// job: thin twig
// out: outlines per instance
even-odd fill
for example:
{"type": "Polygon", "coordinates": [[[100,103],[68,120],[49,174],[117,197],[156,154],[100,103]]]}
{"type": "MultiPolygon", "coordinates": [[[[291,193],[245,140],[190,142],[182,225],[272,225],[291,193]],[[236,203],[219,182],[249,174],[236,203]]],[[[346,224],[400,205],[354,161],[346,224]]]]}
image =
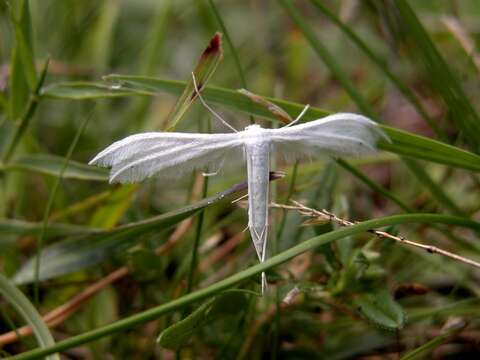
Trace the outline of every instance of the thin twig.
{"type": "MultiPolygon", "coordinates": [[[[355,222],[349,221],[338,216],[324,209],[320,210],[310,208],[296,201],[292,200],[293,205],[286,205],[274,203],[270,203],[270,207],[298,211],[301,215],[324,221],[336,222],[335,223],[345,227],[355,225],[355,222]]],[[[425,250],[430,253],[439,254],[475,267],[480,269],[480,263],[475,261],[439,248],[435,246],[427,245],[419,243],[409,240],[402,236],[396,236],[384,231],[373,230],[369,230],[369,232],[381,238],[387,238],[395,241],[404,244],[419,248],[425,250]]]]}

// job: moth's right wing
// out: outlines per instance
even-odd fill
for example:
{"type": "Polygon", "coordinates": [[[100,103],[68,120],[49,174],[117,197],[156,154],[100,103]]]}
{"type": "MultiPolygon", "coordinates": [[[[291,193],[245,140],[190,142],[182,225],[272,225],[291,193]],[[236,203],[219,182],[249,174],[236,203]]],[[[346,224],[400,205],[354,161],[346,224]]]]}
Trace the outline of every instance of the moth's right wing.
{"type": "Polygon", "coordinates": [[[243,141],[237,133],[225,134],[200,134],[165,132],[152,132],[133,135],[114,143],[105,149],[92,159],[88,164],[111,167],[110,182],[130,183],[140,181],[157,173],[161,176],[172,177],[177,177],[189,171],[197,169],[206,169],[210,166],[219,166],[226,155],[230,152],[243,148],[243,141]]]}
{"type": "Polygon", "coordinates": [[[320,119],[294,126],[270,130],[273,148],[280,152],[286,159],[296,159],[304,157],[321,157],[330,156],[334,157],[364,155],[377,151],[376,145],[379,139],[390,141],[387,136],[376,123],[364,116],[351,113],[338,113],[320,119]]]}

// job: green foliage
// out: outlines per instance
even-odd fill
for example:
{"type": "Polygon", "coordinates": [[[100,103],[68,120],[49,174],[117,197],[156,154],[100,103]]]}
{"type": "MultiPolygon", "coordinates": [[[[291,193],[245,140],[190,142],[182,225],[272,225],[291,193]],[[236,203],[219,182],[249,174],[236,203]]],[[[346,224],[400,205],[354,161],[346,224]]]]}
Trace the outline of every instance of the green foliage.
{"type": "Polygon", "coordinates": [[[2,34],[0,85],[0,256],[2,305],[0,325],[3,333],[33,323],[35,337],[24,336],[17,344],[0,344],[3,355],[19,359],[39,358],[84,345],[84,358],[172,357],[174,350],[179,357],[349,359],[376,356],[415,358],[439,356],[445,348],[455,357],[468,358],[476,344],[467,344],[462,331],[478,332],[480,286],[470,264],[401,244],[402,238],[433,246],[478,262],[480,179],[479,107],[475,102],[480,65],[475,24],[480,16],[477,0],[425,2],[408,0],[339,2],[282,0],[257,4],[203,0],[196,2],[19,0],[0,4],[0,30],[2,34]],[[300,122],[311,121],[335,112],[359,112],[377,121],[391,140],[378,143],[379,152],[368,157],[289,163],[272,154],[272,171],[285,171],[285,176],[271,185],[271,201],[288,206],[293,199],[314,209],[324,209],[354,224],[347,227],[292,210],[271,208],[268,259],[259,265],[245,229],[248,221],[243,199],[232,203],[246,192],[244,163],[228,162],[218,175],[204,181],[195,173],[174,181],[152,178],[142,184],[109,185],[108,170],[86,165],[104,146],[133,133],[167,129],[184,132],[221,132],[227,130],[196,100],[192,72],[206,102],[238,130],[255,121],[264,127],[280,127],[312,104],[300,122]],[[39,314],[68,309],[53,316],[62,338],[54,342],[39,314]],[[269,292],[259,297],[259,273],[268,272],[269,292]],[[371,234],[374,228],[401,237],[394,241],[371,234]],[[457,335],[465,342],[451,346],[457,335]]]}

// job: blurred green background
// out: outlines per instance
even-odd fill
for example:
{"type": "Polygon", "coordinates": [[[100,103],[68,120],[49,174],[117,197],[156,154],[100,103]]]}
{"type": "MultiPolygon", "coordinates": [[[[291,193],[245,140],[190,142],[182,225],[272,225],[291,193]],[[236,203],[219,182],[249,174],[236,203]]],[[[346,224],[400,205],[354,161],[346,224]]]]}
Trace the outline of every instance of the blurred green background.
{"type": "MultiPolygon", "coordinates": [[[[281,126],[274,116],[231,90],[243,88],[272,99],[294,118],[306,103],[314,107],[303,120],[311,120],[333,112],[359,112],[383,124],[393,143],[381,145],[378,155],[341,161],[307,161],[294,166],[277,157],[271,169],[285,171],[287,176],[271,184],[272,200],[282,204],[293,198],[314,209],[325,208],[346,219],[361,221],[395,214],[426,213],[455,216],[468,224],[463,228],[429,220],[423,224],[391,225],[387,231],[473,259],[479,259],[480,129],[478,102],[480,55],[478,51],[480,4],[477,0],[396,1],[378,0],[247,1],[57,0],[0,2],[0,155],[0,267],[4,276],[15,282],[42,315],[74,299],[122,266],[125,272],[78,303],[50,332],[58,342],[180,298],[190,290],[201,289],[257,263],[248,234],[242,232],[247,223],[245,203],[221,200],[214,195],[246,179],[244,164],[228,164],[218,175],[205,180],[196,173],[174,182],[152,178],[139,185],[108,185],[108,171],[85,165],[94,155],[114,141],[137,132],[162,130],[197,61],[215,32],[222,31],[224,57],[207,84],[205,99],[231,124],[241,130],[253,120],[265,127],[281,126]],[[213,195],[212,205],[201,211],[187,207],[213,195]],[[112,74],[135,76],[114,81],[102,77],[112,74]],[[41,258],[37,279],[36,256],[41,258]],[[190,222],[179,222],[192,214],[190,222]]],[[[186,302],[158,320],[103,337],[94,334],[84,345],[64,351],[65,358],[80,359],[131,358],[316,358],[321,359],[386,358],[474,358],[479,350],[478,268],[401,245],[362,232],[311,250],[282,265],[269,269],[270,291],[264,298],[251,293],[260,291],[257,276],[238,284],[240,291],[216,296],[216,303],[186,302]],[[293,304],[282,302],[293,288],[293,304]],[[155,340],[160,333],[167,334],[158,345],[155,340]],[[191,313],[190,321],[177,323],[191,313]]],[[[305,226],[298,212],[272,209],[269,254],[278,254],[308,239],[337,230],[337,225],[316,223],[305,226]]],[[[189,108],[174,130],[186,132],[223,132],[228,131],[197,102],[189,108]]],[[[1,300],[1,334],[29,322],[7,301],[1,300]]],[[[16,342],[0,340],[5,357],[38,347],[35,338],[27,336],[16,342]]]]}

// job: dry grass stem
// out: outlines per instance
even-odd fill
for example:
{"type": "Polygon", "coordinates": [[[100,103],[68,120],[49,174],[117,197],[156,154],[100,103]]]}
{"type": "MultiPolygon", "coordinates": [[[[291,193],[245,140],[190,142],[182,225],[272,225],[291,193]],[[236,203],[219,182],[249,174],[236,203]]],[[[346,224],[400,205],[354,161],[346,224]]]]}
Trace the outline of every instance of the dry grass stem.
{"type": "MultiPolygon", "coordinates": [[[[419,248],[433,254],[439,254],[475,267],[480,269],[480,263],[456,254],[431,245],[426,245],[406,239],[405,237],[394,235],[384,231],[374,230],[369,230],[369,232],[376,235],[377,237],[390,239],[400,243],[419,248]]],[[[286,205],[274,203],[269,204],[271,207],[289,210],[296,210],[302,215],[316,220],[329,221],[345,227],[354,225],[357,223],[339,217],[336,215],[324,209],[320,210],[310,208],[296,201],[292,200],[293,205],[286,205]]]]}

